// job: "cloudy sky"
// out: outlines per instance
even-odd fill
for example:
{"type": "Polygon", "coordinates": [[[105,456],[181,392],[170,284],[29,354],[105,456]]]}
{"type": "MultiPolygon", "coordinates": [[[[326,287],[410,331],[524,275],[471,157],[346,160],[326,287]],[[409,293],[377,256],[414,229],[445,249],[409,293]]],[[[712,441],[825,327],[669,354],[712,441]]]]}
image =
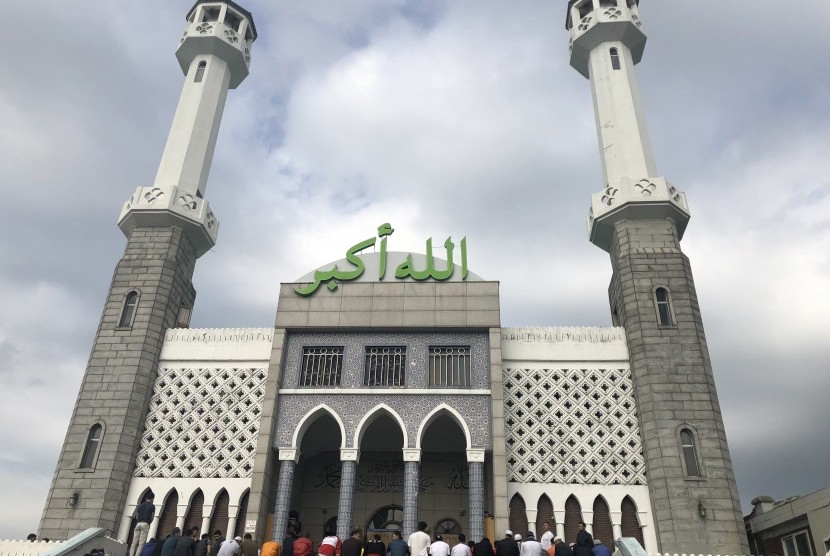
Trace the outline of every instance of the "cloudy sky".
{"type": "MultiPolygon", "coordinates": [[[[221,222],[219,244],[196,265],[194,327],[260,327],[273,325],[278,287],[333,259],[387,221],[396,228],[389,250],[423,251],[424,239],[467,236],[470,269],[484,278],[501,281],[503,326],[609,326],[606,290],[611,271],[607,254],[587,242],[584,222],[591,193],[602,187],[589,83],[569,66],[564,0],[369,0],[246,1],[259,30],[250,77],[229,96],[206,196],[221,222]]],[[[693,216],[682,245],[692,262],[744,511],[759,493],[782,499],[829,485],[828,405],[830,346],[830,69],[827,52],[829,2],[798,3],[661,0],[642,2],[641,14],[649,40],[638,74],[659,172],[687,193],[693,216]]],[[[4,31],[0,36],[0,432],[0,539],[35,531],[114,268],[126,242],[114,221],[135,187],[152,183],[183,81],[174,53],[191,1],[3,2],[4,31]]]]}

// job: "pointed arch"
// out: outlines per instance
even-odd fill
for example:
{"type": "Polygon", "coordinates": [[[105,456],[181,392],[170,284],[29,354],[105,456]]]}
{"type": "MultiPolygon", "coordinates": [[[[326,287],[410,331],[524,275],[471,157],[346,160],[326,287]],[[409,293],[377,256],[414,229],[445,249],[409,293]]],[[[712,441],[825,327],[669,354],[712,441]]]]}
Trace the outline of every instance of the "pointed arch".
{"type": "Polygon", "coordinates": [[[213,503],[213,509],[209,528],[210,531],[203,531],[212,535],[214,531],[219,530],[224,538],[226,534],[229,520],[229,495],[226,489],[222,488],[218,493],[213,503]]]}
{"type": "Polygon", "coordinates": [[[593,502],[593,537],[602,541],[607,546],[615,551],[613,528],[610,513],[610,507],[607,501],[602,495],[598,495],[593,502]]]}
{"type": "Polygon", "coordinates": [[[205,497],[203,491],[198,487],[191,497],[189,502],[188,509],[185,519],[183,530],[183,534],[194,527],[198,527],[201,529],[205,497]]]}
{"type": "Polygon", "coordinates": [[[565,503],[565,519],[564,523],[566,539],[575,539],[578,532],[578,525],[582,520],[583,522],[581,505],[577,498],[572,493],[567,499],[565,503]]]}
{"type": "Polygon", "coordinates": [[[444,415],[448,416],[458,424],[464,433],[466,448],[468,450],[472,448],[471,439],[471,432],[465,420],[460,413],[446,403],[442,403],[432,410],[423,420],[419,426],[416,439],[416,448],[420,449],[425,431],[434,420],[439,417],[444,415]]]}
{"type": "MultiPolygon", "coordinates": [[[[144,502],[147,495],[153,493],[152,489],[148,485],[141,493],[137,498],[135,503],[136,507],[144,502]]],[[[137,522],[136,518],[133,515],[129,528],[129,532],[128,537],[126,543],[128,546],[132,544],[134,534],[134,530],[137,522]]]]}
{"type": "Polygon", "coordinates": [[[509,526],[511,530],[518,533],[522,533],[526,532],[528,525],[526,506],[524,499],[520,494],[516,493],[511,499],[509,506],[509,526]]]}
{"type": "Polygon", "coordinates": [[[550,498],[544,493],[539,499],[537,503],[537,508],[536,531],[538,539],[540,540],[544,530],[543,526],[545,522],[548,522],[550,526],[550,530],[555,533],[555,517],[553,511],[553,504],[550,498]]]}
{"type": "Polygon", "coordinates": [[[304,415],[300,420],[295,430],[292,440],[292,448],[299,449],[301,443],[306,432],[311,425],[320,418],[327,415],[333,418],[339,427],[341,439],[340,449],[346,447],[346,432],[344,423],[336,411],[326,404],[319,404],[304,415]]]}
{"type": "Polygon", "coordinates": [[[374,407],[365,414],[356,427],[354,437],[354,448],[359,449],[360,447],[363,435],[370,425],[379,417],[384,414],[388,415],[397,422],[401,430],[403,437],[403,444],[402,449],[408,447],[408,438],[407,429],[405,423],[399,414],[393,408],[382,402],[374,407]]]}
{"type": "Polygon", "coordinates": [[[636,503],[630,496],[625,496],[621,503],[621,528],[623,537],[634,537],[639,541],[641,545],[644,545],[644,541],[641,526],[638,515],[636,503]]]}
{"type": "Polygon", "coordinates": [[[156,539],[160,540],[167,537],[176,525],[177,517],[177,509],[179,498],[178,491],[173,487],[165,496],[162,510],[159,516],[159,522],[156,539]]]}
{"type": "Polygon", "coordinates": [[[234,536],[242,536],[244,533],[248,507],[250,489],[246,489],[240,500],[239,505],[236,524],[234,534],[234,536]]]}

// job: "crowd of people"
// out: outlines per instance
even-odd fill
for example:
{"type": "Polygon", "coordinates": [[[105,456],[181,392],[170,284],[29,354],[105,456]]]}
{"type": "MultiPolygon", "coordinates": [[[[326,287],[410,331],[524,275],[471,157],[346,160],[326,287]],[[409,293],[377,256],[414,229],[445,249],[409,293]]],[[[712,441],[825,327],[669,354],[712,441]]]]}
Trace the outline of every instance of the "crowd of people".
{"type": "Polygon", "coordinates": [[[150,493],[135,511],[136,526],[127,556],[611,556],[611,550],[599,540],[594,540],[581,522],[574,543],[568,544],[550,531],[550,522],[544,522],[542,534],[537,542],[532,531],[523,536],[507,530],[504,538],[493,543],[486,537],[477,542],[473,540],[467,541],[464,534],[457,535],[457,542],[451,548],[439,533],[432,538],[427,532],[428,524],[422,520],[418,525],[418,530],[404,540],[400,531],[392,531],[393,537],[387,547],[378,533],[364,543],[362,529],[353,529],[347,539],[341,541],[334,531],[327,531],[316,548],[308,533],[300,533],[291,528],[283,542],[269,541],[259,547],[250,533],[230,539],[223,538],[221,531],[217,530],[211,535],[207,533],[200,534],[200,527],[192,527],[183,534],[177,526],[164,540],[146,539],[155,514],[154,495],[150,493]]]}

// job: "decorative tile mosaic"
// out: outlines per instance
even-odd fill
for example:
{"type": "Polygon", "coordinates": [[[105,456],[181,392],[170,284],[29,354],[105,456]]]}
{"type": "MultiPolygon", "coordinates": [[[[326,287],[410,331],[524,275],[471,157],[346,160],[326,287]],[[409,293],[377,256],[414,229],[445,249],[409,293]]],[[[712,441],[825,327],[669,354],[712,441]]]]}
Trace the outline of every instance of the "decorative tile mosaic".
{"type": "Polygon", "coordinates": [[[524,483],[600,484],[645,485],[645,469],[630,370],[626,369],[503,369],[508,482],[524,483]]]}
{"type": "Polygon", "coordinates": [[[134,474],[138,477],[211,478],[250,478],[252,473],[267,373],[264,368],[160,368],[156,379],[134,474]]]}

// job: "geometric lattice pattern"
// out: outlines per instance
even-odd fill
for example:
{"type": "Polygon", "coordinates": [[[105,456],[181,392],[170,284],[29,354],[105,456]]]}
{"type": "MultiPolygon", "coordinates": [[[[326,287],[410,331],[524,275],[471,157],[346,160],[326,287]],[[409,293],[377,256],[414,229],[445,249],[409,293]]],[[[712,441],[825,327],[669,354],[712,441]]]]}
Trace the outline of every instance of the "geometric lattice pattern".
{"type": "Polygon", "coordinates": [[[207,478],[251,478],[267,375],[267,370],[260,368],[222,368],[218,369],[162,368],[159,372],[154,387],[134,475],[138,477],[207,478]]]}
{"type": "Polygon", "coordinates": [[[645,470],[630,371],[626,369],[503,369],[508,482],[524,483],[645,485],[645,470]]]}

